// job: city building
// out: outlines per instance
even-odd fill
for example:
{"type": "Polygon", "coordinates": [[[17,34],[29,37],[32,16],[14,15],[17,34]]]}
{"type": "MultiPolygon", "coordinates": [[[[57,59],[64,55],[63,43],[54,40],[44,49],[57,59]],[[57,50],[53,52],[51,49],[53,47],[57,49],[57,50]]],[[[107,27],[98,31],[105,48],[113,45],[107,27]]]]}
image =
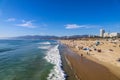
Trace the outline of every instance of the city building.
{"type": "Polygon", "coordinates": [[[116,32],[112,32],[112,33],[105,32],[105,30],[104,29],[100,29],[100,37],[120,37],[120,33],[116,32]]]}
{"type": "Polygon", "coordinates": [[[100,37],[104,37],[105,30],[101,29],[100,30],[100,37]]]}
{"type": "Polygon", "coordinates": [[[110,33],[109,37],[110,36],[111,37],[120,37],[120,33],[114,32],[115,33],[110,33]]]}
{"type": "Polygon", "coordinates": [[[110,37],[108,32],[106,32],[105,34],[104,32],[104,37],[110,37]]]}

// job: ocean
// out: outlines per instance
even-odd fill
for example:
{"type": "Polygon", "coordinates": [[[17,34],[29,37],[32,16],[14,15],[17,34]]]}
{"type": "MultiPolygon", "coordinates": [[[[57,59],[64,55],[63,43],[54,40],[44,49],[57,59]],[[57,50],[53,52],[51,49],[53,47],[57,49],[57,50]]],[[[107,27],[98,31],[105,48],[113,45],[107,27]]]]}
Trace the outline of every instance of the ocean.
{"type": "Polygon", "coordinates": [[[61,67],[62,65],[61,57],[59,51],[59,45],[58,41],[50,40],[0,40],[0,80],[65,80],[65,76],[64,72],[61,67]]]}

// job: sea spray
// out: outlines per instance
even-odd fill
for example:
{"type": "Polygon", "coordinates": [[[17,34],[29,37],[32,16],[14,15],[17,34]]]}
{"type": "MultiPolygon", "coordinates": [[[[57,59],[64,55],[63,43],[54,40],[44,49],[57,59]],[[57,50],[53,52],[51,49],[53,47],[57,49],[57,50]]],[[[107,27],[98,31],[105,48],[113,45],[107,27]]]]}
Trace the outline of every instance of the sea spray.
{"type": "Polygon", "coordinates": [[[61,55],[60,57],[58,46],[60,45],[57,45],[55,46],[48,51],[45,58],[48,62],[52,63],[54,66],[49,75],[47,79],[50,80],[65,80],[65,76],[64,72],[61,67],[62,66],[61,55]]]}

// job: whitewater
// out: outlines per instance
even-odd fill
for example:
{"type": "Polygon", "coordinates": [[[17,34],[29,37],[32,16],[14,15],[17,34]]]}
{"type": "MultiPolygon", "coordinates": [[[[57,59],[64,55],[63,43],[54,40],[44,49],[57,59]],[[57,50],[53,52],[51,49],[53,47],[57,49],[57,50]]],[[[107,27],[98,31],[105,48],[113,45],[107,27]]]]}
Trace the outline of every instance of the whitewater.
{"type": "Polygon", "coordinates": [[[61,57],[59,51],[58,47],[60,46],[58,45],[55,46],[49,50],[48,51],[46,54],[45,59],[49,62],[54,65],[53,69],[51,70],[49,75],[47,79],[48,80],[65,80],[65,76],[64,72],[61,67],[62,65],[61,57]]]}

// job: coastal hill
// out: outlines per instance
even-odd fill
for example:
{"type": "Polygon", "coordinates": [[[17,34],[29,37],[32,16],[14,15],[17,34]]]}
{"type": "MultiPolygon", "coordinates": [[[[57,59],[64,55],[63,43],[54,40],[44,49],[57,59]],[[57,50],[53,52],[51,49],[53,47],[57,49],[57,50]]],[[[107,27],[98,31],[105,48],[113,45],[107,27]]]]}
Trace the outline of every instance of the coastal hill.
{"type": "Polygon", "coordinates": [[[54,36],[46,36],[34,35],[28,35],[24,36],[12,37],[12,39],[58,39],[60,37],[54,36]]]}
{"type": "Polygon", "coordinates": [[[24,36],[12,37],[12,39],[72,39],[85,38],[89,37],[89,35],[79,35],[65,36],[60,36],[62,37],[55,36],[51,36],[45,35],[47,36],[35,35],[28,35],[24,36]]]}

